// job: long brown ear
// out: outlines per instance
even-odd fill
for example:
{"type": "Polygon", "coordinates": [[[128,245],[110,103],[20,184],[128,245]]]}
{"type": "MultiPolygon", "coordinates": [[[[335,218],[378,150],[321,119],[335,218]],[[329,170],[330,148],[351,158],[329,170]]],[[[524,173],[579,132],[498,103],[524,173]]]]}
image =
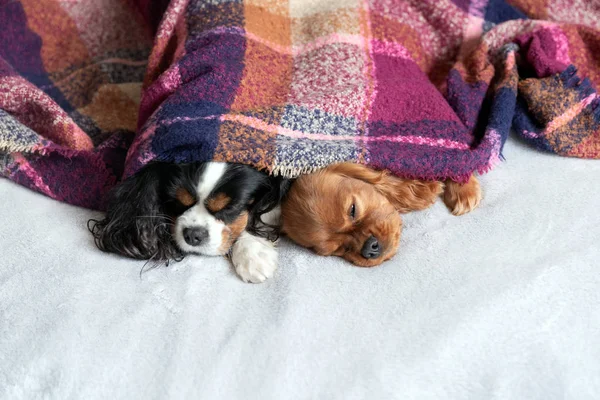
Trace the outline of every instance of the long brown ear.
{"type": "Polygon", "coordinates": [[[432,182],[402,179],[391,175],[385,171],[376,171],[363,165],[350,163],[342,163],[329,166],[327,171],[332,172],[348,177],[358,179],[371,184],[392,203],[397,210],[402,213],[417,210],[421,210],[429,207],[435,202],[438,196],[442,193],[443,187],[440,182],[432,182]]]}

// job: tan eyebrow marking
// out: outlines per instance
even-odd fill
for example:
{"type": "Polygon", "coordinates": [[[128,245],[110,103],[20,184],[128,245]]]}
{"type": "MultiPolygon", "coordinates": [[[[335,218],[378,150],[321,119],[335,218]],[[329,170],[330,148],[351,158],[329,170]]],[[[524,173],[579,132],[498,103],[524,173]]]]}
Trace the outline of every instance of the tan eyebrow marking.
{"type": "Polygon", "coordinates": [[[223,193],[219,193],[214,196],[208,199],[206,203],[206,206],[209,211],[213,212],[217,212],[221,210],[227,206],[231,200],[232,199],[225,194],[223,193]]]}
{"type": "Polygon", "coordinates": [[[183,205],[186,206],[190,206],[194,204],[195,203],[195,199],[194,198],[186,189],[182,188],[178,188],[176,192],[176,197],[179,202],[183,205]]]}

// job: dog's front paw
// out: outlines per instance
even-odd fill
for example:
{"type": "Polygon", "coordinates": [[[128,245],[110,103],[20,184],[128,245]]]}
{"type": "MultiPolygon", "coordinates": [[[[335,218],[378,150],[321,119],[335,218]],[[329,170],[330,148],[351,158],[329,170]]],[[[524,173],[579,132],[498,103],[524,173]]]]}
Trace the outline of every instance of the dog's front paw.
{"type": "Polygon", "coordinates": [[[462,215],[471,211],[477,207],[481,201],[482,195],[480,184],[475,176],[471,176],[469,180],[466,184],[460,184],[453,181],[447,181],[444,190],[444,202],[454,215],[462,215]]]}
{"type": "Polygon", "coordinates": [[[232,262],[237,273],[244,282],[260,283],[273,276],[274,273],[277,268],[277,252],[273,243],[266,239],[254,236],[246,232],[244,232],[233,245],[231,255],[232,262]]]}

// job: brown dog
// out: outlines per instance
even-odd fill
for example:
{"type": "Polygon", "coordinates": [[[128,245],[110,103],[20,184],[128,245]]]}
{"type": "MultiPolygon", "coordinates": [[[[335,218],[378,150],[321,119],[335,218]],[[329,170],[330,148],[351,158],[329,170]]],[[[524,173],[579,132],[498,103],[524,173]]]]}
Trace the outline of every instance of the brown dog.
{"type": "Polygon", "coordinates": [[[343,163],[330,166],[317,172],[300,177],[295,181],[282,205],[282,231],[295,242],[314,251],[318,254],[340,256],[358,266],[369,267],[378,265],[394,256],[398,248],[402,226],[400,214],[415,210],[421,210],[431,206],[442,192],[444,201],[454,215],[462,215],[477,207],[481,199],[481,191],[479,183],[473,175],[465,185],[450,181],[445,183],[403,179],[395,177],[386,172],[376,171],[359,164],[343,163]]]}

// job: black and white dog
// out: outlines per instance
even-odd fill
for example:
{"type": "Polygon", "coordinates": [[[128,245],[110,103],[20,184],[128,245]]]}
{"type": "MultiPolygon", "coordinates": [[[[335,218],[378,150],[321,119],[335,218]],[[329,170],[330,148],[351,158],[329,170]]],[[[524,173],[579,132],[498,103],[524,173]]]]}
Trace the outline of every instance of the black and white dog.
{"type": "Polygon", "coordinates": [[[155,261],[180,260],[187,254],[196,254],[214,256],[229,254],[238,275],[246,282],[261,282],[272,276],[277,267],[277,253],[273,243],[279,235],[279,205],[290,184],[289,180],[271,176],[244,165],[213,162],[188,164],[158,163],[150,164],[115,188],[109,196],[106,217],[100,221],[91,221],[90,229],[94,236],[96,244],[101,250],[139,259],[146,259],[155,261]]]}

